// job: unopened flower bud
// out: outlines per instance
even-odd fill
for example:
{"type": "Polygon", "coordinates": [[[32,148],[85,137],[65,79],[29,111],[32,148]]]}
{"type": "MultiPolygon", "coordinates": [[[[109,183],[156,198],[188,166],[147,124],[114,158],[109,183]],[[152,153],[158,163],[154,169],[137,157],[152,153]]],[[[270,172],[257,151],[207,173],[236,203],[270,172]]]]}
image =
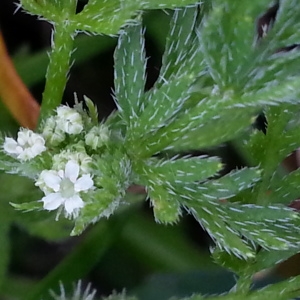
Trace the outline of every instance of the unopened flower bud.
{"type": "Polygon", "coordinates": [[[106,144],[109,139],[110,132],[109,131],[108,127],[102,124],[98,126],[95,126],[87,133],[85,137],[85,141],[86,145],[90,146],[91,148],[95,150],[106,144]]]}
{"type": "Polygon", "coordinates": [[[83,123],[81,115],[74,109],[67,106],[61,106],[57,108],[57,115],[56,122],[57,128],[68,134],[80,134],[83,129],[83,123]]]}
{"type": "Polygon", "coordinates": [[[54,146],[56,146],[60,144],[61,142],[65,140],[65,133],[56,126],[56,118],[53,116],[52,116],[48,118],[45,123],[42,134],[48,143],[54,146]]]}

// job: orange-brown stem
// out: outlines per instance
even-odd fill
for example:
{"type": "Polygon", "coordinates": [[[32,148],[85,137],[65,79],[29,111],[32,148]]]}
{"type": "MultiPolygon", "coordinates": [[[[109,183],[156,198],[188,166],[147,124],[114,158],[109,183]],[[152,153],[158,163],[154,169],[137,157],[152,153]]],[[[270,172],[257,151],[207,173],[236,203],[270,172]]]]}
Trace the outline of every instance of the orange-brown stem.
{"type": "Polygon", "coordinates": [[[21,126],[33,129],[36,127],[38,121],[39,113],[40,109],[38,104],[20,78],[15,69],[12,61],[7,51],[3,37],[0,31],[0,65],[1,63],[0,72],[0,97],[1,99],[13,116],[21,126]]]}

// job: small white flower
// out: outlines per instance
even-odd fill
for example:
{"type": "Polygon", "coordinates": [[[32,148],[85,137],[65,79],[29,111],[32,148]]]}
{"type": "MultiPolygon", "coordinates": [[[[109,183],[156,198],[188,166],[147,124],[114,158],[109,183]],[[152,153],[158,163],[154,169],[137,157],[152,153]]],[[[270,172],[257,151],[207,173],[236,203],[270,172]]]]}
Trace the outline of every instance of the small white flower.
{"type": "Polygon", "coordinates": [[[98,148],[99,148],[105,144],[109,139],[110,133],[108,127],[104,125],[98,125],[100,126],[95,126],[87,133],[85,137],[85,141],[86,145],[90,146],[91,148],[95,150],[98,148]]]}
{"type": "Polygon", "coordinates": [[[68,161],[66,165],[64,170],[55,171],[53,170],[45,170],[41,173],[36,185],[40,187],[46,196],[41,199],[44,209],[51,211],[56,209],[60,207],[64,208],[66,216],[75,218],[79,215],[79,210],[84,207],[84,203],[80,195],[81,192],[86,192],[94,188],[94,183],[89,173],[79,177],[79,172],[80,168],[78,164],[73,161],[68,161]]]}
{"type": "Polygon", "coordinates": [[[74,109],[67,106],[61,106],[57,108],[57,117],[56,122],[57,128],[68,134],[79,134],[83,129],[83,123],[81,115],[74,109]]]}
{"type": "Polygon", "coordinates": [[[46,150],[44,138],[40,135],[35,133],[31,130],[27,129],[21,129],[18,133],[17,141],[12,138],[6,137],[3,147],[5,152],[14,157],[22,161],[26,161],[32,159],[46,150]]]}

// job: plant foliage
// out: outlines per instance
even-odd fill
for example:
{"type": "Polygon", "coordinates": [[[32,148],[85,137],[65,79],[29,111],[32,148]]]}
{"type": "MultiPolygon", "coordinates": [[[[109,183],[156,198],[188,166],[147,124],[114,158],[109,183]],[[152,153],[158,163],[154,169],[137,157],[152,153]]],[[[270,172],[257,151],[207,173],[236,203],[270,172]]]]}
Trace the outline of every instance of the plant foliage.
{"type": "MultiPolygon", "coordinates": [[[[216,262],[235,272],[239,277],[235,290],[228,294],[210,298],[237,299],[264,299],[268,298],[287,299],[299,295],[299,277],[293,278],[258,291],[250,291],[251,279],[254,273],[272,266],[298,252],[300,247],[300,215],[287,205],[299,196],[299,170],[285,175],[279,165],[289,155],[300,146],[299,129],[299,120],[300,78],[297,66],[300,56],[298,49],[287,52],[279,50],[284,46],[299,42],[298,20],[300,8],[299,1],[282,0],[273,28],[263,28],[265,36],[259,40],[255,33],[257,16],[269,7],[270,1],[258,0],[247,3],[233,0],[213,0],[197,5],[191,1],[140,1],[90,0],[79,14],[75,13],[76,1],[22,0],[23,8],[51,21],[55,27],[53,47],[42,108],[42,121],[38,130],[42,132],[52,111],[60,102],[69,65],[72,42],[77,31],[111,35],[120,34],[114,56],[115,66],[114,97],[118,108],[106,121],[98,125],[96,107],[86,98],[87,112],[78,104],[74,109],[83,118],[84,130],[76,136],[70,136],[58,145],[45,143],[49,150],[30,161],[21,164],[5,152],[1,153],[1,169],[36,179],[43,170],[51,170],[53,155],[72,148],[91,156],[95,189],[84,196],[85,205],[75,219],[75,226],[71,234],[80,234],[88,225],[112,214],[118,207],[126,202],[125,192],[132,184],[144,186],[157,223],[176,224],[184,211],[190,213],[209,234],[215,243],[212,255],[216,262]],[[174,8],[179,6],[186,7],[174,10],[158,80],[150,90],[145,90],[147,60],[141,10],[174,8]],[[194,150],[206,150],[234,139],[241,153],[248,159],[250,167],[234,170],[222,176],[223,164],[219,157],[185,155],[194,150]],[[86,136],[93,126],[102,126],[110,134],[96,146],[88,144],[86,136]],[[267,122],[266,134],[254,128],[254,120],[260,112],[265,114],[267,122]],[[64,71],[58,72],[58,63],[64,71]]],[[[13,204],[16,208],[26,210],[41,209],[39,202],[13,204]]],[[[204,297],[195,295],[188,299],[197,300],[204,297]]]]}

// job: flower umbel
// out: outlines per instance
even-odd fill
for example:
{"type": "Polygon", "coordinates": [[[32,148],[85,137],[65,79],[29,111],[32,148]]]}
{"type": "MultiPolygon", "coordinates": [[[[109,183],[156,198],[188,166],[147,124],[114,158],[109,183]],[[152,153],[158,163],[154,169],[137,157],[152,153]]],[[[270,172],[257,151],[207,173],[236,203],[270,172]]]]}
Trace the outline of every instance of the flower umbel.
{"type": "Polygon", "coordinates": [[[36,184],[45,193],[45,197],[40,200],[43,202],[44,209],[51,211],[56,209],[60,207],[64,208],[66,216],[76,218],[78,215],[81,208],[84,207],[84,203],[80,195],[81,192],[85,192],[94,188],[94,183],[92,179],[90,174],[85,174],[79,177],[80,166],[75,162],[71,160],[67,162],[64,170],[55,171],[53,170],[45,170],[41,173],[39,178],[36,184]]]}
{"type": "Polygon", "coordinates": [[[3,147],[5,152],[10,155],[22,161],[26,161],[32,159],[46,150],[44,138],[40,135],[35,133],[31,130],[27,129],[21,129],[18,133],[17,141],[12,138],[6,137],[3,147]]]}

